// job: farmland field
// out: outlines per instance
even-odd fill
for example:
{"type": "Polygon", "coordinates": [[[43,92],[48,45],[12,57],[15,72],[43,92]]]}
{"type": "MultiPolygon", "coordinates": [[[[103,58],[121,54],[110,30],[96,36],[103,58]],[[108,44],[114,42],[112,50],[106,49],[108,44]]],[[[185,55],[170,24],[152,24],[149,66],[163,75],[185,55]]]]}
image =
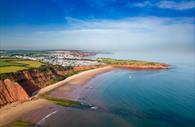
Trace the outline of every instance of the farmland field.
{"type": "Polygon", "coordinates": [[[0,58],[0,74],[5,73],[15,72],[17,71],[33,68],[37,68],[43,65],[44,64],[38,61],[28,60],[23,59],[11,58],[0,58]]]}

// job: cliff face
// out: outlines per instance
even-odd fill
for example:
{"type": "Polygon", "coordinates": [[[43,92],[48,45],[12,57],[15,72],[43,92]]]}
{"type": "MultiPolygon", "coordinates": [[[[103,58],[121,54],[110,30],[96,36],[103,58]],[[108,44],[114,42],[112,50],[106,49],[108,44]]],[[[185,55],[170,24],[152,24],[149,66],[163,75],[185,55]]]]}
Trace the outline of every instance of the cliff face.
{"type": "Polygon", "coordinates": [[[11,103],[17,101],[24,101],[28,99],[29,97],[25,90],[17,83],[13,81],[10,80],[10,79],[6,79],[4,80],[0,80],[0,107],[9,103],[11,103]]]}
{"type": "Polygon", "coordinates": [[[68,68],[64,68],[59,66],[57,67],[52,67],[48,68],[36,69],[21,71],[15,73],[10,75],[9,78],[10,79],[0,80],[0,107],[6,104],[17,101],[23,101],[27,100],[30,96],[34,95],[38,90],[60,80],[63,80],[65,75],[76,71],[81,71],[94,68],[98,68],[95,66],[80,67],[68,68]]]}
{"type": "Polygon", "coordinates": [[[34,92],[48,85],[49,81],[56,76],[56,74],[51,72],[51,71],[42,72],[37,70],[34,70],[30,72],[29,71],[25,71],[19,72],[15,75],[13,76],[13,80],[20,84],[30,97],[31,96],[32,96],[34,92]]]}
{"type": "Polygon", "coordinates": [[[52,80],[56,78],[57,77],[61,77],[60,81],[61,80],[62,80],[64,75],[72,70],[73,69],[66,69],[62,67],[58,66],[58,68],[54,68],[54,67],[47,69],[44,70],[36,69],[26,71],[22,71],[18,72],[12,76],[12,79],[18,83],[22,86],[29,96],[31,96],[37,91],[40,89],[45,87],[53,83],[52,80]]]}

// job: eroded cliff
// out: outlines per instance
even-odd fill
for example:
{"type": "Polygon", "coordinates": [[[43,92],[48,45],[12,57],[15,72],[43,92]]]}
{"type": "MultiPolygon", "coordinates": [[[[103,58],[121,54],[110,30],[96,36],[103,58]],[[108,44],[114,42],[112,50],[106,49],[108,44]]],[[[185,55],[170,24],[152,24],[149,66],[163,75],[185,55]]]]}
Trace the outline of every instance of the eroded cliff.
{"type": "Polygon", "coordinates": [[[0,107],[9,103],[11,103],[17,101],[24,101],[29,99],[29,97],[30,97],[37,93],[36,92],[42,88],[59,81],[64,79],[72,75],[81,71],[88,70],[88,69],[97,68],[97,66],[76,67],[71,67],[53,66],[46,66],[44,67],[21,71],[14,73],[7,74],[3,75],[1,75],[0,86],[0,107]]]}
{"type": "Polygon", "coordinates": [[[29,97],[25,90],[16,82],[9,80],[11,79],[6,79],[4,80],[0,80],[0,107],[9,103],[11,103],[17,101],[23,101],[28,100],[29,97]]]}

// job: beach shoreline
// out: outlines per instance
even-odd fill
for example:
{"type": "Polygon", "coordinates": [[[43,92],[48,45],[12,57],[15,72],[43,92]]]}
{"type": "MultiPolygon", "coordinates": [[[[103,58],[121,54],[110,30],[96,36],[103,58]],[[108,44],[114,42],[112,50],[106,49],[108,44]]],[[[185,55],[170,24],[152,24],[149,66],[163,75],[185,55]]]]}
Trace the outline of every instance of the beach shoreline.
{"type": "MultiPolygon", "coordinates": [[[[15,121],[20,119],[23,116],[29,113],[29,114],[33,112],[33,110],[39,109],[45,107],[43,106],[48,107],[54,105],[56,105],[55,104],[43,98],[40,98],[41,95],[47,94],[50,96],[58,98],[64,98],[66,99],[78,101],[79,93],[83,91],[79,89],[81,87],[94,77],[102,73],[108,72],[118,68],[125,69],[123,68],[130,69],[134,69],[136,70],[138,68],[131,68],[124,66],[105,65],[105,66],[85,71],[79,73],[69,77],[64,80],[58,82],[41,89],[33,96],[27,101],[25,102],[17,102],[9,104],[5,106],[0,109],[0,126],[5,126],[15,121]],[[76,89],[72,87],[76,86],[79,90],[75,92],[72,92],[76,89]],[[56,94],[49,94],[53,92],[53,91],[57,91],[56,94]],[[64,94],[64,93],[71,93],[67,95],[69,96],[64,96],[64,94]],[[63,95],[61,95],[59,94],[63,94],[63,95]]],[[[141,70],[144,70],[149,68],[141,68],[141,70]]],[[[159,69],[163,69],[165,68],[161,68],[159,69]]]]}
{"type": "MultiPolygon", "coordinates": [[[[36,95],[31,97],[29,101],[23,102],[17,102],[9,104],[5,106],[0,109],[0,126],[5,126],[17,120],[24,115],[28,113],[33,112],[33,110],[38,109],[45,106],[54,105],[53,103],[47,100],[38,97],[41,95],[49,92],[53,90],[62,86],[66,86],[66,84],[74,84],[76,83],[82,85],[97,75],[106,72],[111,71],[114,67],[107,65],[109,66],[106,66],[90,70],[84,71],[69,77],[64,80],[61,81],[53,84],[41,89],[42,90],[38,91],[36,95]]],[[[67,85],[67,89],[68,88],[72,85],[67,85]]]]}

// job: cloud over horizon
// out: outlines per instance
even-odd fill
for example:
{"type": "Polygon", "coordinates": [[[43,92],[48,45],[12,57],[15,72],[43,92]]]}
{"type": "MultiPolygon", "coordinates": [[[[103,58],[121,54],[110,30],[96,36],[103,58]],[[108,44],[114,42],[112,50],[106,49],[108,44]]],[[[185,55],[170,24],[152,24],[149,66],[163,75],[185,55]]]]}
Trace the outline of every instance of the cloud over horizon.
{"type": "Polygon", "coordinates": [[[5,0],[0,2],[0,26],[0,49],[52,49],[56,48],[77,49],[91,49],[104,50],[108,49],[112,50],[153,49],[169,49],[194,48],[195,20],[194,14],[195,8],[195,1],[191,0],[161,0],[102,0],[35,0],[11,0],[9,1],[5,0]]]}
{"type": "Polygon", "coordinates": [[[83,20],[70,17],[64,17],[67,23],[67,27],[60,30],[42,31],[36,31],[30,34],[25,35],[25,34],[20,37],[17,36],[12,38],[8,37],[3,39],[8,43],[4,44],[4,47],[9,47],[11,42],[22,43],[26,48],[32,46],[29,44],[33,43],[33,45],[38,46],[37,48],[43,49],[45,45],[54,48],[65,48],[82,49],[107,50],[118,50],[141,49],[149,49],[162,48],[166,49],[177,48],[189,48],[193,46],[194,41],[194,18],[165,18],[153,17],[133,17],[117,20],[110,20],[106,19],[96,20],[83,20]]]}

